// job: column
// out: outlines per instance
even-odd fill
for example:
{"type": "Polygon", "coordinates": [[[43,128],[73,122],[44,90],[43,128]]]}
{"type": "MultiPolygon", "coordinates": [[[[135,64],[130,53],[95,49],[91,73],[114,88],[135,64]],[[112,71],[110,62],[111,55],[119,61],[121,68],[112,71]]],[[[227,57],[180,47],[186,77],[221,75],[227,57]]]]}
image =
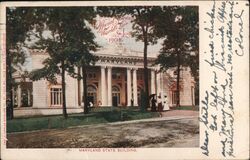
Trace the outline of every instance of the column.
{"type": "Polygon", "coordinates": [[[160,97],[161,95],[161,83],[160,72],[158,72],[156,76],[157,88],[157,99],[159,95],[160,97]]]}
{"type": "Polygon", "coordinates": [[[137,71],[136,73],[137,69],[133,69],[133,94],[134,106],[138,106],[138,98],[137,95],[138,97],[137,92],[137,71]]]}
{"type": "Polygon", "coordinates": [[[151,71],[151,94],[155,94],[156,93],[155,90],[155,71],[153,68],[151,71]]]}
{"type": "Polygon", "coordinates": [[[112,68],[110,67],[108,67],[107,78],[107,83],[108,97],[108,104],[106,105],[111,106],[112,106],[112,68]]]}
{"type": "Polygon", "coordinates": [[[21,94],[21,88],[19,83],[17,90],[17,103],[18,107],[21,107],[21,99],[22,95],[21,97],[22,92],[21,94]]]}
{"type": "Polygon", "coordinates": [[[27,89],[28,97],[28,106],[30,106],[30,98],[31,94],[30,96],[30,91],[31,90],[27,89]]]}
{"type": "Polygon", "coordinates": [[[194,93],[194,88],[195,87],[191,86],[191,96],[192,100],[191,98],[192,106],[195,106],[195,93],[194,95],[195,91],[194,93]]]}
{"type": "MultiPolygon", "coordinates": [[[[84,95],[83,91],[84,87],[82,84],[83,84],[83,79],[81,79],[80,81],[79,79],[79,83],[80,97],[80,106],[83,107],[84,107],[84,106],[83,102],[84,104],[83,100],[84,101],[83,97],[84,95]]],[[[82,73],[82,69],[81,67],[79,73],[81,74],[82,73]]],[[[62,97],[61,96],[61,98],[62,98],[62,97]]]]}
{"type": "Polygon", "coordinates": [[[131,106],[131,101],[132,97],[131,94],[132,96],[131,89],[131,69],[129,68],[127,68],[127,106],[131,106]]]}
{"type": "Polygon", "coordinates": [[[101,66],[101,96],[102,100],[101,98],[102,106],[107,106],[107,97],[106,94],[107,96],[106,91],[106,77],[105,70],[105,66],[101,66]]]}

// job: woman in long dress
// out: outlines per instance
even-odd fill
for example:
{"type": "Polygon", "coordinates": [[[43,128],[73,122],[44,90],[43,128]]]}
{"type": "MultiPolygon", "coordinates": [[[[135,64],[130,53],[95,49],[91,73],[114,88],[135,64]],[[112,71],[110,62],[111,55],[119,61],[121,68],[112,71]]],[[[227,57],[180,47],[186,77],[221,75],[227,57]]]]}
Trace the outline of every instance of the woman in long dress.
{"type": "Polygon", "coordinates": [[[170,110],[168,102],[168,98],[167,95],[164,95],[163,100],[163,109],[164,111],[169,110],[170,110]]]}

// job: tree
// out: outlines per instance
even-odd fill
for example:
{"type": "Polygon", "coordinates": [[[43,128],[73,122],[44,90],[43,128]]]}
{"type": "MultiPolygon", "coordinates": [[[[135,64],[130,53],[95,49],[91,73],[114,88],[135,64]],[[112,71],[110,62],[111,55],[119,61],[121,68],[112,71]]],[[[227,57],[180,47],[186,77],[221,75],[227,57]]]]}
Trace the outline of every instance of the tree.
{"type": "Polygon", "coordinates": [[[97,62],[97,57],[91,53],[91,51],[95,51],[99,47],[95,41],[94,42],[95,37],[90,28],[88,27],[87,22],[93,23],[93,20],[95,16],[95,12],[93,7],[86,7],[82,8],[76,8],[69,13],[71,16],[71,23],[67,24],[70,31],[68,37],[70,37],[70,46],[72,51],[68,60],[72,65],[77,67],[80,71],[81,68],[82,73],[76,72],[73,67],[71,71],[70,69],[69,72],[73,77],[84,80],[83,81],[83,86],[84,92],[83,90],[84,96],[83,94],[84,100],[84,112],[86,115],[89,111],[88,109],[89,107],[89,103],[87,97],[87,76],[86,72],[87,67],[91,64],[94,64],[96,60],[97,62]]]}
{"type": "Polygon", "coordinates": [[[47,38],[47,39],[40,35],[40,41],[38,42],[36,47],[38,46],[46,49],[49,54],[49,58],[44,61],[44,67],[31,73],[32,80],[38,80],[44,77],[53,82],[56,80],[56,75],[60,74],[62,78],[63,111],[64,117],[67,118],[65,91],[65,71],[74,78],[83,79],[84,97],[84,113],[88,113],[87,91],[86,68],[89,64],[94,62],[97,58],[91,54],[90,51],[94,51],[97,47],[97,45],[94,41],[94,35],[88,27],[87,28],[86,22],[87,20],[91,21],[94,17],[94,11],[93,7],[87,7],[81,8],[77,7],[72,8],[52,8],[45,10],[39,12],[40,15],[45,15],[42,20],[45,25],[43,25],[42,29],[39,29],[41,35],[44,30],[49,30],[51,33],[51,38],[47,38]],[[74,66],[81,67],[82,71],[82,77],[80,73],[76,73],[74,66]]]}
{"type": "Polygon", "coordinates": [[[22,8],[18,7],[16,8],[12,7],[14,8],[7,8],[6,11],[6,84],[7,102],[6,100],[7,108],[7,114],[10,119],[14,119],[13,108],[13,93],[15,82],[12,76],[12,75],[15,71],[19,70],[21,65],[25,62],[25,57],[26,59],[25,53],[23,49],[26,45],[25,44],[25,40],[27,40],[28,36],[28,32],[32,29],[32,25],[33,21],[32,21],[28,18],[33,14],[26,8],[22,8]]]}
{"type": "Polygon", "coordinates": [[[179,7],[173,6],[175,7],[162,7],[162,14],[158,17],[155,28],[155,32],[159,38],[164,38],[163,46],[161,50],[161,53],[156,60],[156,64],[160,64],[161,68],[166,70],[172,67],[176,67],[177,75],[177,79],[176,83],[177,89],[176,88],[177,94],[177,107],[181,106],[180,105],[180,71],[182,66],[190,66],[192,75],[196,78],[196,82],[198,81],[197,77],[198,73],[198,63],[199,59],[198,52],[198,41],[199,43],[198,32],[199,29],[198,24],[198,7],[191,7],[185,6],[179,7]],[[167,21],[167,23],[163,23],[167,21]]]}
{"type": "Polygon", "coordinates": [[[38,20],[41,21],[40,25],[36,27],[39,37],[39,41],[34,46],[45,49],[49,56],[43,63],[44,67],[40,69],[35,70],[31,72],[30,76],[32,80],[38,80],[42,78],[46,78],[48,80],[52,82],[57,83],[56,75],[61,75],[62,95],[62,101],[63,115],[65,119],[68,117],[66,106],[65,75],[66,70],[71,67],[67,60],[68,56],[71,54],[71,50],[70,41],[68,40],[69,30],[66,24],[70,23],[70,15],[68,14],[69,10],[66,8],[36,8],[35,10],[38,20]],[[50,37],[44,37],[43,34],[45,30],[51,31],[50,37]]]}
{"type": "Polygon", "coordinates": [[[50,41],[48,40],[46,44],[47,48],[46,47],[46,51],[49,55],[49,58],[48,58],[43,62],[44,66],[43,68],[35,70],[30,73],[30,78],[33,80],[40,80],[41,78],[45,78],[52,83],[58,83],[57,80],[56,75],[60,75],[61,76],[62,94],[62,102],[63,114],[66,119],[68,117],[66,107],[66,100],[65,81],[65,75],[66,69],[68,66],[66,59],[68,53],[67,49],[65,50],[62,48],[63,44],[60,44],[63,42],[50,41]]]}
{"type": "Polygon", "coordinates": [[[149,98],[148,67],[148,63],[147,59],[148,47],[149,44],[153,44],[152,45],[157,43],[157,38],[153,31],[154,27],[154,21],[158,16],[161,12],[161,7],[155,6],[131,6],[121,7],[115,6],[117,7],[98,7],[98,11],[99,15],[104,16],[106,16],[111,17],[109,16],[121,17],[125,15],[129,15],[132,16],[133,20],[132,21],[133,25],[132,27],[133,31],[132,32],[132,36],[136,38],[137,41],[142,41],[144,44],[143,54],[144,60],[144,88],[145,92],[146,102],[147,108],[149,105],[149,98]]]}

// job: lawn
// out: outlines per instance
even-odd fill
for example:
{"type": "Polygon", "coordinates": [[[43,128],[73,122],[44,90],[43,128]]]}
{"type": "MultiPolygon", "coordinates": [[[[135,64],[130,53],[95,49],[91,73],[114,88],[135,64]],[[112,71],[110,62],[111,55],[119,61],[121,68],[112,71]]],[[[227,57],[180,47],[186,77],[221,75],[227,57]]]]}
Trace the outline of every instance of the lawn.
{"type": "Polygon", "coordinates": [[[103,108],[101,107],[99,108],[95,108],[91,109],[90,113],[86,115],[82,113],[74,114],[70,114],[68,118],[69,119],[64,119],[62,115],[48,116],[41,117],[23,118],[17,118],[12,120],[8,120],[7,123],[7,131],[8,133],[15,132],[30,131],[35,130],[50,129],[61,128],[65,128],[73,126],[89,125],[94,124],[107,123],[112,122],[123,121],[141,119],[157,117],[160,115],[156,112],[140,112],[139,110],[135,109],[128,108],[124,109],[112,107],[107,107],[103,108]]]}

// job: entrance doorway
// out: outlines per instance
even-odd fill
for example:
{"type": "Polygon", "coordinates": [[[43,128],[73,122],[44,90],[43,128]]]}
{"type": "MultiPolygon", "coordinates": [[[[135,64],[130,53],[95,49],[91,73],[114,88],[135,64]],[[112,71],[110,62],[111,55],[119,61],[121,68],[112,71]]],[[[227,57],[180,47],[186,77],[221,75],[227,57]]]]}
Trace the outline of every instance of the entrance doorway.
{"type": "Polygon", "coordinates": [[[112,105],[115,106],[119,106],[120,104],[120,90],[117,86],[113,86],[112,89],[112,105]]]}
{"type": "Polygon", "coordinates": [[[88,85],[87,90],[87,97],[88,103],[89,103],[91,107],[97,104],[97,91],[96,87],[95,87],[92,85],[88,85]]]}
{"type": "Polygon", "coordinates": [[[118,105],[118,97],[117,96],[113,96],[112,98],[112,102],[113,106],[117,107],[118,105]]]}

